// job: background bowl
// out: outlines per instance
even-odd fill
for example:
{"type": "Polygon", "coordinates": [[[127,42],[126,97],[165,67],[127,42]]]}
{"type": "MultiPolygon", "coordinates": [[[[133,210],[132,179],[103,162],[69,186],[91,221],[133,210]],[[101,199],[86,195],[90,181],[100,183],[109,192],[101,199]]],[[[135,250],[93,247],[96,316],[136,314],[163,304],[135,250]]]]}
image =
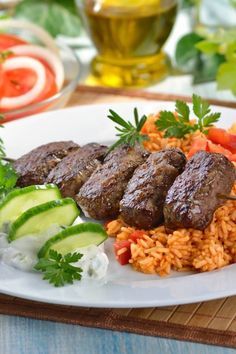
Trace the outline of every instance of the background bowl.
{"type": "MultiPolygon", "coordinates": [[[[75,52],[59,40],[56,43],[58,47],[60,55],[61,60],[64,68],[65,80],[62,89],[57,93],[49,98],[39,102],[31,104],[19,109],[9,111],[4,113],[4,118],[3,122],[13,120],[35,114],[45,111],[58,109],[62,108],[66,105],[70,98],[73,92],[77,86],[80,79],[81,73],[81,64],[75,52]]],[[[18,29],[16,30],[12,29],[11,32],[12,34],[16,34],[32,43],[42,44],[37,37],[32,36],[32,33],[27,33],[27,30],[23,31],[18,29]]],[[[8,33],[11,31],[7,31],[8,33]]]]}

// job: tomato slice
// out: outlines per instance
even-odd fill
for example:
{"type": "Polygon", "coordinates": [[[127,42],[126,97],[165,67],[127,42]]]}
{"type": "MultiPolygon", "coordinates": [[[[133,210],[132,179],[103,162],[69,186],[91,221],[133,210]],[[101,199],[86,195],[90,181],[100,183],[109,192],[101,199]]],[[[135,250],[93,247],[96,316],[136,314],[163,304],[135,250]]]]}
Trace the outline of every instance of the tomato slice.
{"type": "MultiPolygon", "coordinates": [[[[26,69],[17,69],[3,73],[2,74],[0,70],[0,97],[14,97],[22,95],[30,90],[34,85],[36,81],[36,74],[32,70],[26,69]]],[[[31,103],[39,102],[48,98],[52,96],[57,93],[57,88],[54,75],[48,67],[45,67],[47,80],[44,88],[40,95],[31,103]]]]}
{"type": "Polygon", "coordinates": [[[220,145],[219,144],[215,144],[210,141],[208,141],[208,147],[210,152],[214,153],[218,153],[222,154],[227,157],[230,161],[235,161],[236,163],[236,154],[230,153],[232,152],[227,149],[226,149],[220,145]]]}
{"type": "Polygon", "coordinates": [[[0,67],[0,98],[3,97],[4,93],[5,75],[2,69],[1,64],[0,67]]]}
{"type": "Polygon", "coordinates": [[[141,230],[137,230],[132,233],[131,234],[129,237],[129,239],[136,243],[138,239],[144,238],[143,237],[145,234],[145,232],[141,230]]]}
{"type": "Polygon", "coordinates": [[[36,75],[32,70],[24,69],[18,69],[10,71],[9,71],[5,73],[5,83],[3,93],[4,97],[15,97],[23,94],[29,91],[34,85],[36,81],[36,75]]]}
{"type": "Polygon", "coordinates": [[[212,127],[212,128],[209,129],[208,135],[208,139],[210,139],[213,143],[222,145],[225,148],[229,150],[233,153],[236,153],[236,134],[232,134],[228,133],[225,129],[217,128],[212,127]]]}
{"type": "Polygon", "coordinates": [[[28,43],[24,40],[16,36],[9,34],[2,34],[4,33],[0,34],[0,51],[3,51],[11,47],[17,45],[26,44],[28,43]]]}
{"type": "Polygon", "coordinates": [[[122,240],[124,241],[116,241],[114,244],[114,249],[116,257],[116,258],[121,265],[125,265],[128,264],[131,257],[131,252],[130,248],[131,242],[127,240],[122,240]],[[118,251],[122,251],[123,248],[124,249],[122,253],[121,253],[118,251]]]}
{"type": "Polygon", "coordinates": [[[191,146],[190,150],[188,154],[188,158],[190,158],[197,152],[202,150],[204,151],[208,151],[208,140],[203,136],[204,137],[199,137],[195,139],[194,140],[191,146]]]}

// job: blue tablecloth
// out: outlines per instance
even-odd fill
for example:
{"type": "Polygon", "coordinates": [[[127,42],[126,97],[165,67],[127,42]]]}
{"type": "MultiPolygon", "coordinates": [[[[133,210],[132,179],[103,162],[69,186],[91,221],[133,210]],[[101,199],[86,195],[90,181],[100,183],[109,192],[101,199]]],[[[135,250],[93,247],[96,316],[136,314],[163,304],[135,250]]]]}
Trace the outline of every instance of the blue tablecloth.
{"type": "Polygon", "coordinates": [[[235,349],[231,349],[177,341],[160,338],[149,337],[109,331],[62,324],[16,317],[0,316],[0,354],[153,354],[232,354],[236,352],[235,349]]]}

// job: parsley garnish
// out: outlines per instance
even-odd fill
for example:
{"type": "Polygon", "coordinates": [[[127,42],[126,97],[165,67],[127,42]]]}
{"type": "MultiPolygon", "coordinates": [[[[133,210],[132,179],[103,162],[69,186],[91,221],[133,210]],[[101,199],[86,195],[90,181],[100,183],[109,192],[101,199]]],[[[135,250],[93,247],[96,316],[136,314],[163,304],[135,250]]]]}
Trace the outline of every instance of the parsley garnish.
{"type": "MultiPolygon", "coordinates": [[[[18,176],[12,165],[8,162],[4,161],[5,155],[5,150],[3,141],[0,137],[0,200],[5,197],[5,195],[9,192],[15,187],[18,177],[18,176]]],[[[0,120],[3,119],[2,115],[1,117],[0,115],[0,120]]],[[[0,128],[4,128],[3,127],[0,123],[0,128]]]]}
{"type": "Polygon", "coordinates": [[[83,255],[79,253],[69,253],[64,256],[54,250],[50,250],[48,258],[40,258],[38,262],[35,266],[35,269],[44,273],[43,279],[48,280],[50,284],[52,284],[56,287],[64,286],[66,284],[73,284],[74,280],[81,280],[81,276],[82,270],[80,267],[76,267],[70,264],[76,262],[81,259],[83,255]]]}
{"type": "MultiPolygon", "coordinates": [[[[5,150],[3,141],[0,137],[0,158],[4,157],[5,155],[5,150]]],[[[0,120],[3,120],[3,116],[1,114],[0,116],[0,120]]],[[[0,128],[3,128],[3,125],[0,124],[0,128]]]]}
{"type": "Polygon", "coordinates": [[[175,106],[176,114],[170,111],[161,111],[159,117],[155,123],[158,129],[165,132],[164,137],[174,137],[181,138],[185,136],[186,134],[194,132],[198,130],[205,134],[208,132],[208,128],[218,121],[221,115],[220,113],[212,113],[209,103],[204,100],[199,96],[193,94],[192,98],[193,106],[193,111],[197,119],[195,124],[192,123],[190,119],[190,110],[189,106],[185,102],[177,100],[175,106]]]}
{"type": "Polygon", "coordinates": [[[0,159],[0,200],[6,196],[15,186],[18,178],[18,176],[16,172],[12,166],[9,162],[6,162],[0,159]]]}
{"type": "Polygon", "coordinates": [[[136,142],[140,143],[149,138],[145,134],[141,134],[141,130],[147,119],[147,118],[144,114],[140,119],[137,108],[134,108],[134,118],[135,124],[133,124],[129,121],[126,121],[122,118],[115,112],[113,110],[109,110],[110,114],[108,118],[119,125],[114,128],[119,132],[115,135],[119,137],[119,140],[115,143],[109,148],[109,152],[115,148],[116,147],[122,144],[129,144],[130,146],[134,146],[136,142]]]}

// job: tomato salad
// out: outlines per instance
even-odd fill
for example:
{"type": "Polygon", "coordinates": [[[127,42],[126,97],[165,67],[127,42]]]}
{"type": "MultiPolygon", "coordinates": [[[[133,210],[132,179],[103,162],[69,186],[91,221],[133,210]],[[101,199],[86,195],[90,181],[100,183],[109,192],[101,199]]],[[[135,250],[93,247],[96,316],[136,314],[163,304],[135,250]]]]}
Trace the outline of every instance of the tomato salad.
{"type": "Polygon", "coordinates": [[[11,34],[1,33],[0,36],[0,112],[4,114],[44,100],[54,95],[61,90],[64,82],[64,71],[62,63],[57,53],[48,48],[32,44],[17,36],[11,34]]]}

